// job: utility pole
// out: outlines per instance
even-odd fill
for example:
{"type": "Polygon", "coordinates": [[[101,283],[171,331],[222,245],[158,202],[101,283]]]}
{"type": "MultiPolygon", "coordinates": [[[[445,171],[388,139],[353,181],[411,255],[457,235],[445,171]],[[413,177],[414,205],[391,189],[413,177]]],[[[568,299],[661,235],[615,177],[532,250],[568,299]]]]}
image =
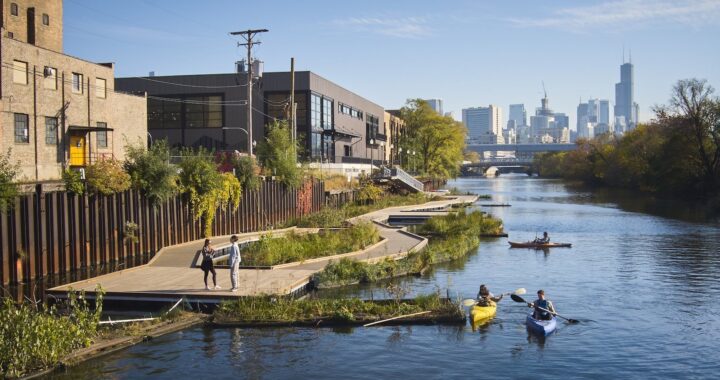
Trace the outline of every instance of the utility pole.
{"type": "Polygon", "coordinates": [[[291,82],[290,105],[290,123],[289,127],[291,131],[291,139],[294,144],[296,140],[296,128],[295,121],[296,117],[295,94],[295,72],[294,68],[295,66],[295,62],[294,57],[291,57],[291,82]]]}
{"type": "Polygon", "coordinates": [[[247,105],[247,118],[248,152],[249,156],[253,158],[253,143],[252,114],[252,58],[251,53],[253,45],[261,43],[253,41],[253,37],[259,33],[268,32],[268,29],[256,29],[254,30],[250,30],[234,32],[229,33],[232,35],[240,35],[245,39],[246,43],[238,43],[238,46],[246,46],[247,48],[247,105]]]}

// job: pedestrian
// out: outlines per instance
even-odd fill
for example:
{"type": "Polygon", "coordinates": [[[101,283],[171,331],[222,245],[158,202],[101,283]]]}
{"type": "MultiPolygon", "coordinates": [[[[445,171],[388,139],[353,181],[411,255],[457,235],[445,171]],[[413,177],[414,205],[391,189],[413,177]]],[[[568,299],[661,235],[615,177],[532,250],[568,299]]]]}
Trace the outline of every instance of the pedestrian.
{"type": "Polygon", "coordinates": [[[216,280],[216,272],[214,266],[213,258],[215,253],[215,251],[211,245],[210,239],[206,239],[203,247],[201,251],[202,259],[201,268],[204,272],[204,281],[206,290],[212,290],[208,285],[208,274],[212,272],[212,277],[214,289],[221,289],[216,280]]]}
{"type": "Polygon", "coordinates": [[[231,283],[232,285],[231,292],[236,292],[238,289],[238,283],[239,267],[241,259],[240,256],[240,250],[237,242],[238,240],[237,235],[232,235],[230,239],[231,245],[229,261],[230,265],[231,277],[231,283]]]}

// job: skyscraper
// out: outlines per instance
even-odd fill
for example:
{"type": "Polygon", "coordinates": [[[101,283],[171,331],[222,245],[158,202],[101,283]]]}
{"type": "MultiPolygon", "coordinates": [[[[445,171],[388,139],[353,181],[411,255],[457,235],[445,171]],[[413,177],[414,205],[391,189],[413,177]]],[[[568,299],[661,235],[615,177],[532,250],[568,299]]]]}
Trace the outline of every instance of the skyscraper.
{"type": "Polygon", "coordinates": [[[598,123],[601,124],[605,124],[609,125],[610,123],[609,104],[609,100],[600,100],[600,106],[598,119],[598,123]]]}
{"type": "Polygon", "coordinates": [[[511,120],[515,122],[515,126],[522,126],[527,125],[527,114],[525,109],[524,104],[511,104],[509,107],[509,121],[511,120]]]}
{"type": "Polygon", "coordinates": [[[462,110],[462,122],[468,130],[467,140],[476,141],[482,143],[489,143],[493,144],[500,143],[504,141],[501,122],[502,119],[501,110],[498,106],[490,105],[487,107],[477,107],[467,108],[462,110]]]}
{"type": "Polygon", "coordinates": [[[615,84],[615,100],[614,113],[616,121],[620,118],[624,119],[624,124],[628,130],[634,128],[637,122],[637,105],[634,101],[634,66],[629,62],[621,65],[620,70],[621,75],[620,82],[615,84]]]}
{"type": "Polygon", "coordinates": [[[442,99],[422,99],[425,101],[429,104],[432,109],[436,112],[441,115],[444,115],[443,108],[443,103],[442,99]]]}

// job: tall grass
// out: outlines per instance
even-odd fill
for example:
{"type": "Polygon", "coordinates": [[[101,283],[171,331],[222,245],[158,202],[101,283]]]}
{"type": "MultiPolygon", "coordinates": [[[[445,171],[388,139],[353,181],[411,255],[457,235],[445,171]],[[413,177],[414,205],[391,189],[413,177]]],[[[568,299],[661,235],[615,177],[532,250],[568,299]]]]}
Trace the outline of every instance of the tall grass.
{"type": "Polygon", "coordinates": [[[300,234],[290,233],[282,237],[263,236],[260,240],[247,246],[241,253],[244,265],[268,266],[300,261],[356,251],[360,250],[380,241],[379,233],[372,223],[361,223],[346,229],[326,231],[322,231],[317,234],[300,234]]]}

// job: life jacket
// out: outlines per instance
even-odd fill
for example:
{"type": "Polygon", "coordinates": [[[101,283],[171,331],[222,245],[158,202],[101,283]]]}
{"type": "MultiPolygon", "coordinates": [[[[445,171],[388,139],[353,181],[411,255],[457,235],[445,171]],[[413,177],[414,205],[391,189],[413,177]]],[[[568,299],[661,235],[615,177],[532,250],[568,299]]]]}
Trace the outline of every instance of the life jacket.
{"type": "Polygon", "coordinates": [[[535,315],[536,319],[540,319],[547,320],[551,319],[551,315],[552,314],[547,311],[539,309],[541,308],[546,309],[546,310],[550,310],[550,302],[546,299],[541,300],[539,299],[534,302],[535,308],[535,315]]]}

